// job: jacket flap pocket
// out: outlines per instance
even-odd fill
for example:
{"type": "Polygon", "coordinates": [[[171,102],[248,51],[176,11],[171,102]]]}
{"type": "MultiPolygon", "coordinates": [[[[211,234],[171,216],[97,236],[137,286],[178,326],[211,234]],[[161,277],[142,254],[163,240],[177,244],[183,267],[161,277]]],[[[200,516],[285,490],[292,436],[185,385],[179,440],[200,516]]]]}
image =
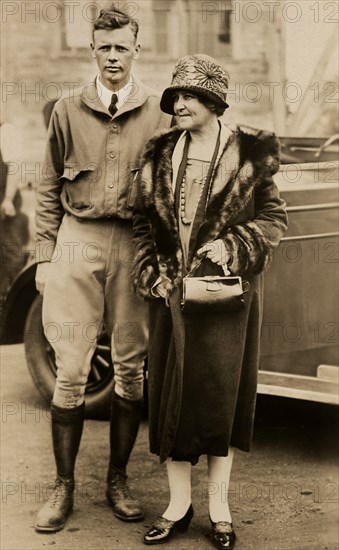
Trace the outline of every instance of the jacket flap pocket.
{"type": "Polygon", "coordinates": [[[80,168],[76,165],[70,165],[65,164],[64,166],[64,170],[62,175],[59,180],[63,180],[74,181],[81,172],[93,172],[93,168],[90,167],[80,168]]]}

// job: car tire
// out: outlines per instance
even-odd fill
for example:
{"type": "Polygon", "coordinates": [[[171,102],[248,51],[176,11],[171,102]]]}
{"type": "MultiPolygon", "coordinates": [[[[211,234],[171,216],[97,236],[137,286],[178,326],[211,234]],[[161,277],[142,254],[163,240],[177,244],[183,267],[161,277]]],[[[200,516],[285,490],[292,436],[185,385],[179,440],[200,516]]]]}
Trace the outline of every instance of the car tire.
{"type": "MultiPolygon", "coordinates": [[[[54,351],[45,336],[42,323],[42,298],[39,294],[33,301],[26,319],[24,331],[24,342],[25,352],[28,368],[34,383],[43,398],[50,403],[54,390],[56,378],[56,367],[54,351]]],[[[97,347],[94,353],[85,393],[86,417],[94,419],[108,419],[110,415],[110,405],[114,384],[109,339],[106,333],[102,332],[99,336],[97,347]]]]}

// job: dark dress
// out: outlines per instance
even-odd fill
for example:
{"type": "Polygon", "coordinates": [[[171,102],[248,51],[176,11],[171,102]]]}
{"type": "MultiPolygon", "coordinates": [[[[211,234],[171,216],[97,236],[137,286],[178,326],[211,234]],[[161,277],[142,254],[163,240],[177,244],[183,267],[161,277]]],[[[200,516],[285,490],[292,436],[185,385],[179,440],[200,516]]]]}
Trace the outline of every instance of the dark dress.
{"type": "MultiPolygon", "coordinates": [[[[262,313],[262,271],[269,264],[272,249],[276,247],[286,228],[286,213],[271,175],[279,166],[276,161],[277,145],[273,136],[260,152],[260,140],[253,138],[258,158],[258,164],[249,156],[250,147],[243,152],[241,143],[248,138],[239,130],[225,143],[213,177],[213,186],[206,212],[206,222],[202,223],[194,246],[193,255],[205,243],[222,238],[232,254],[231,273],[240,275],[250,283],[250,289],[246,296],[244,309],[239,311],[189,315],[182,312],[180,305],[182,276],[185,272],[185,256],[182,252],[182,233],[174,205],[171,158],[178,139],[178,130],[174,130],[151,141],[145,153],[140,176],[139,200],[134,213],[134,239],[136,244],[134,282],[137,292],[150,301],[150,335],[148,361],[149,415],[150,451],[160,456],[161,463],[169,457],[195,464],[201,455],[227,456],[230,445],[249,452],[251,445],[256,396],[260,329],[262,313]],[[163,299],[153,298],[150,290],[160,273],[166,275],[173,283],[168,308],[163,299]],[[221,169],[223,163],[230,168],[234,162],[237,170],[229,170],[230,176],[225,183],[221,169]],[[240,171],[246,161],[246,170],[240,171]],[[242,244],[246,238],[246,250],[242,244]]],[[[205,259],[195,274],[223,274],[220,267],[205,259]]]]}

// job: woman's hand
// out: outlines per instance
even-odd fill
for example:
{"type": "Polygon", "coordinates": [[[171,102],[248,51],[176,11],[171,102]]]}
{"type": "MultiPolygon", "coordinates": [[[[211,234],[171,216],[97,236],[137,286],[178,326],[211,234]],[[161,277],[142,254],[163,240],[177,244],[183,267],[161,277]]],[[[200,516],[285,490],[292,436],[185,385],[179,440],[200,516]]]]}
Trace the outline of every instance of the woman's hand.
{"type": "Polygon", "coordinates": [[[223,240],[218,238],[217,240],[213,241],[207,243],[198,250],[197,253],[199,256],[205,254],[205,257],[209,258],[212,262],[218,264],[218,265],[227,267],[227,265],[231,258],[230,254],[227,249],[223,240]]]}
{"type": "Polygon", "coordinates": [[[158,278],[154,284],[151,289],[151,293],[156,297],[160,297],[164,299],[167,299],[169,294],[168,289],[169,284],[167,283],[171,283],[170,279],[163,275],[158,278]]]}

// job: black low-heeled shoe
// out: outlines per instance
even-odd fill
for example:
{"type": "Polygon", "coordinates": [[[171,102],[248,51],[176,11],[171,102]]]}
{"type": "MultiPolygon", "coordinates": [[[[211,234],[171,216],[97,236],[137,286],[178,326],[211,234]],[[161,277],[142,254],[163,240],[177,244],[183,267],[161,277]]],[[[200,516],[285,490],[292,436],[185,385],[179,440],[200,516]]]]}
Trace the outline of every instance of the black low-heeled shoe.
{"type": "Polygon", "coordinates": [[[235,546],[236,536],[235,532],[231,523],[225,521],[217,522],[212,522],[212,527],[210,531],[207,536],[213,545],[219,550],[233,550],[234,546],[235,546]]]}
{"type": "Polygon", "coordinates": [[[143,540],[144,544],[148,545],[165,543],[169,541],[172,537],[175,532],[184,532],[187,530],[190,523],[193,517],[194,513],[192,505],[191,504],[185,515],[180,520],[176,521],[171,521],[161,516],[157,519],[149,530],[145,534],[143,540]]]}

